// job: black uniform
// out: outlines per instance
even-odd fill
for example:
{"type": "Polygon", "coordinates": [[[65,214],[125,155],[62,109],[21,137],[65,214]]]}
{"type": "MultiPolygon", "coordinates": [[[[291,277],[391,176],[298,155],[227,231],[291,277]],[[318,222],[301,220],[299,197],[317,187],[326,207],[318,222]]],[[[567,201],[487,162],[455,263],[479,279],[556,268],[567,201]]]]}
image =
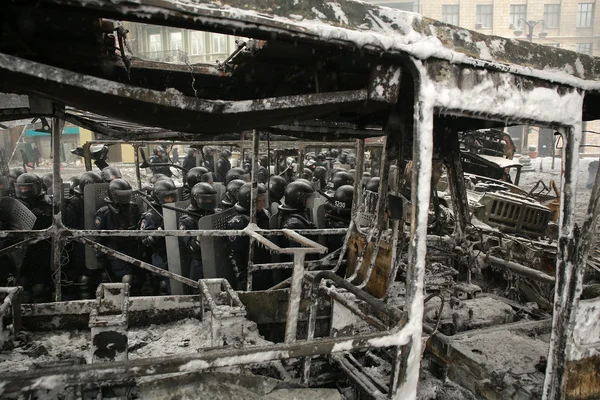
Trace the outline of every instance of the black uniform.
{"type": "MultiPolygon", "coordinates": [[[[231,236],[229,243],[229,258],[238,278],[238,288],[242,290],[246,290],[247,273],[249,250],[249,236],[231,236]]],[[[231,218],[227,223],[227,230],[244,230],[250,221],[249,210],[242,208],[237,203],[234,207],[238,214],[231,218]]],[[[253,274],[253,289],[258,290],[264,290],[272,287],[272,271],[260,271],[253,274]]],[[[268,251],[255,243],[253,264],[261,264],[271,262],[271,258],[268,251]]],[[[256,213],[257,218],[256,222],[258,226],[263,229],[269,229],[269,216],[264,210],[256,213]]]]}
{"type": "Polygon", "coordinates": [[[261,165],[260,165],[258,170],[257,173],[257,182],[260,183],[266,184],[269,178],[269,172],[267,168],[265,166],[261,165]]]}
{"type": "Polygon", "coordinates": [[[231,168],[231,164],[229,160],[226,158],[222,157],[217,161],[216,168],[216,181],[219,182],[225,182],[226,175],[227,173],[231,168]]]}
{"type": "MultiPolygon", "coordinates": [[[[25,279],[25,286],[26,290],[31,289],[35,285],[49,285],[51,281],[51,262],[52,256],[50,240],[44,240],[31,245],[26,248],[24,258],[21,265],[20,277],[25,279]]],[[[48,228],[52,225],[52,201],[47,195],[42,195],[31,199],[19,199],[37,218],[32,230],[40,230],[48,228]]],[[[49,299],[47,291],[36,291],[34,287],[33,302],[44,302],[49,299]]]]}
{"type": "Polygon", "coordinates": [[[187,170],[189,170],[195,167],[196,167],[196,162],[197,164],[196,157],[192,154],[193,155],[188,154],[184,159],[183,162],[182,167],[187,170]]]}
{"type": "MultiPolygon", "coordinates": [[[[172,177],[172,173],[169,166],[150,166],[151,171],[155,174],[163,174],[167,176],[168,177],[172,177]]],[[[167,158],[160,155],[154,154],[150,159],[150,164],[157,164],[168,163],[168,159],[167,158]]]]}
{"type": "MultiPolygon", "coordinates": [[[[350,210],[344,212],[333,206],[330,202],[326,202],[324,206],[324,220],[326,228],[333,229],[348,228],[350,224],[351,214],[350,210]]],[[[330,253],[342,247],[344,241],[345,235],[341,234],[342,235],[327,235],[327,246],[330,253]]]]}
{"type": "MultiPolygon", "coordinates": [[[[135,206],[131,205],[127,208],[116,207],[107,197],[104,201],[108,204],[102,207],[96,212],[94,222],[97,230],[132,230],[136,228],[137,222],[135,206]]],[[[107,270],[115,278],[120,281],[126,275],[131,275],[133,270],[131,265],[123,261],[107,255],[101,252],[97,252],[97,261],[99,266],[107,270]]],[[[97,242],[125,254],[133,257],[137,257],[137,242],[133,240],[121,237],[98,237],[97,242]]]]}

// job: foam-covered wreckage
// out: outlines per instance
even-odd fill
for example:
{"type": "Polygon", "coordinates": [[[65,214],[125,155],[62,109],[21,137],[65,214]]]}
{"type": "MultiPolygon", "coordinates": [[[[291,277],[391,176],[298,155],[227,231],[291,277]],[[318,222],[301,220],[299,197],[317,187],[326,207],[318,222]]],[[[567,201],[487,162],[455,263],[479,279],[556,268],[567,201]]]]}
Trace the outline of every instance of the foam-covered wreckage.
{"type": "MultiPolygon", "coordinates": [[[[364,169],[365,138],[385,136],[379,163],[381,182],[392,181],[368,197],[356,178],[355,199],[372,199],[370,206],[355,200],[342,249],[315,262],[304,257],[325,251],[320,243],[298,236],[312,232],[262,231],[255,224],[255,207],[246,230],[226,233],[220,230],[103,231],[66,229],[61,220],[61,164],[54,164],[54,225],[44,231],[1,231],[0,237],[33,241],[50,238],[53,247],[52,266],[60,277],[62,245],[74,239],[157,274],[153,266],[94,243],[93,236],[218,236],[245,235],[274,253],[287,254],[294,261],[253,267],[291,269],[290,289],[233,291],[229,282],[217,276],[195,282],[168,270],[162,275],[191,288],[196,294],[129,298],[126,284],[98,288],[97,299],[39,304],[20,304],[20,289],[1,289],[2,342],[0,388],[3,397],[72,395],[75,399],[106,394],[148,398],[209,392],[255,396],[364,396],[407,399],[428,395],[432,398],[594,398],[600,395],[597,315],[598,297],[582,298],[584,269],[598,213],[599,178],[595,182],[587,220],[579,231],[573,218],[582,121],[597,119],[600,64],[594,57],[522,41],[487,36],[402,11],[351,1],[200,1],[162,0],[148,1],[26,0],[2,5],[0,49],[0,120],[45,116],[53,118],[53,150],[59,154],[63,121],[121,140],[213,140],[219,136],[253,129],[253,171],[257,171],[261,134],[283,134],[311,140],[356,139],[356,172],[364,169]],[[564,139],[557,246],[472,225],[457,133],[520,123],[533,123],[555,129],[564,139]],[[221,64],[167,65],[131,57],[126,48],[126,27],[113,21],[142,22],[253,38],[221,64]],[[432,186],[432,163],[445,164],[450,198],[444,211],[432,186]],[[399,169],[405,160],[412,160],[410,191],[402,192],[401,174],[390,174],[392,163],[399,169]],[[284,250],[271,239],[281,234],[304,245],[284,250]],[[161,329],[181,334],[171,342],[161,341],[161,329]],[[60,341],[75,345],[69,352],[60,341]],[[241,374],[231,380],[224,372],[241,374]]],[[[6,253],[24,243],[14,243],[0,251],[6,253]]],[[[341,234],[322,228],[315,235],[341,234]]],[[[61,301],[61,281],[53,292],[61,301]]]]}

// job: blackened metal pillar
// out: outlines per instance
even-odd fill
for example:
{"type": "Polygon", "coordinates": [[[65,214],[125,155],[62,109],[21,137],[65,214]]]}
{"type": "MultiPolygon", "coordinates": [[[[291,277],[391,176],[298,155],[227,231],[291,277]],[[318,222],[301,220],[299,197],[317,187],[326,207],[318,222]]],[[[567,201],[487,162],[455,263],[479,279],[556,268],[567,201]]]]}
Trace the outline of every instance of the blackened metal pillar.
{"type": "Polygon", "coordinates": [[[64,125],[64,121],[55,117],[52,124],[53,170],[53,224],[52,228],[55,232],[52,236],[52,268],[55,285],[55,301],[61,301],[62,297],[61,277],[62,277],[61,259],[62,249],[62,240],[61,235],[63,228],[61,213],[62,194],[62,181],[60,168],[61,164],[61,137],[64,125]]]}
{"type": "MultiPolygon", "coordinates": [[[[556,272],[556,282],[554,300],[553,320],[549,354],[544,384],[543,399],[564,399],[567,387],[567,373],[566,368],[569,345],[573,340],[573,334],[576,312],[582,289],[583,276],[585,269],[585,264],[579,265],[580,235],[575,229],[575,209],[576,191],[578,175],[579,149],[582,133],[581,122],[573,126],[562,130],[564,145],[562,159],[562,182],[560,196],[559,233],[556,272]]],[[[593,198],[589,201],[594,202],[593,198]]]]}
{"type": "MultiPolygon", "coordinates": [[[[257,175],[259,154],[260,135],[255,129],[253,132],[252,165],[251,178],[252,184],[250,218],[250,224],[256,224],[258,189],[257,175]]],[[[254,254],[254,239],[251,235],[249,239],[249,253],[247,271],[247,290],[252,291],[252,270],[254,254]]]]}

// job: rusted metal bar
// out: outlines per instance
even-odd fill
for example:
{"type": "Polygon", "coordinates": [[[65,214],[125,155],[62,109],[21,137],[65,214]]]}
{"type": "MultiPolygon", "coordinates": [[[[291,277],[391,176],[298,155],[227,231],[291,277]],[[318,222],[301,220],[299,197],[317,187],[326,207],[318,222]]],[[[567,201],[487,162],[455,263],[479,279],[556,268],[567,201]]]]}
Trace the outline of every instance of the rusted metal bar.
{"type": "MultiPolygon", "coordinates": [[[[362,196],[362,185],[358,177],[354,182],[354,197],[352,205],[350,223],[345,235],[341,252],[336,265],[333,270],[336,271],[341,267],[344,256],[347,251],[348,244],[352,235],[356,230],[358,215],[360,208],[362,196]]],[[[364,163],[365,143],[364,139],[357,139],[356,144],[357,151],[356,156],[356,171],[360,171],[361,178],[364,171],[364,163]]]]}
{"type": "Polygon", "coordinates": [[[343,296],[337,291],[333,288],[322,286],[318,289],[323,293],[340,303],[351,312],[365,321],[370,325],[380,330],[384,330],[388,329],[388,326],[377,319],[373,316],[365,313],[357,306],[356,302],[350,301],[343,296]]]}
{"type": "MultiPolygon", "coordinates": [[[[97,236],[107,237],[110,236],[133,237],[138,237],[155,236],[160,237],[175,236],[179,237],[190,236],[218,237],[241,236],[249,234],[246,230],[176,230],[163,230],[151,231],[129,230],[65,230],[65,236],[76,238],[80,237],[97,236]]],[[[315,229],[313,230],[307,229],[293,231],[300,235],[338,235],[347,232],[343,227],[338,229],[315,229]]],[[[278,229],[276,230],[259,230],[263,235],[270,236],[282,236],[286,234],[284,230],[278,229]]],[[[0,231],[8,236],[12,234],[21,234],[23,233],[38,234],[43,231],[0,231]]]]}
{"type": "MultiPolygon", "coordinates": [[[[311,289],[311,300],[309,308],[307,338],[307,342],[313,340],[316,326],[316,320],[318,305],[318,294],[321,283],[325,279],[333,281],[335,285],[344,289],[351,293],[359,299],[366,302],[376,312],[381,315],[386,315],[390,317],[391,322],[395,322],[396,328],[400,329],[405,324],[406,320],[405,314],[399,310],[386,304],[375,298],[363,290],[359,289],[348,281],[341,277],[332,271],[319,271],[313,278],[311,289]]],[[[307,383],[310,376],[310,367],[311,361],[309,356],[303,360],[302,375],[302,382],[307,383]]]]}
{"type": "Polygon", "coordinates": [[[562,160],[562,185],[560,193],[560,207],[558,247],[556,271],[556,283],[554,299],[552,332],[550,342],[550,347],[542,397],[544,399],[562,399],[566,396],[569,374],[567,368],[569,349],[572,344],[577,304],[581,295],[586,254],[577,254],[581,252],[587,253],[592,230],[598,211],[599,176],[597,175],[592,193],[596,198],[591,197],[588,209],[588,218],[585,222],[584,226],[589,232],[582,237],[589,242],[582,244],[580,234],[575,231],[575,212],[579,157],[578,152],[582,134],[581,122],[574,126],[562,129],[564,145],[562,160]]]}
{"type": "Polygon", "coordinates": [[[91,154],[90,149],[91,143],[87,142],[82,146],[84,154],[84,164],[86,171],[92,171],[92,167],[91,154]]]}
{"type": "Polygon", "coordinates": [[[138,144],[133,144],[134,156],[135,167],[137,186],[138,184],[138,190],[141,190],[142,188],[141,178],[139,162],[139,151],[140,145],[138,144]]]}
{"type": "MultiPolygon", "coordinates": [[[[167,139],[165,140],[120,140],[109,139],[105,140],[95,140],[87,141],[86,144],[120,144],[125,143],[133,145],[162,144],[167,141],[173,144],[214,146],[218,147],[233,146],[245,149],[252,149],[253,144],[250,140],[228,141],[179,141],[167,139]]],[[[286,141],[270,141],[270,148],[282,148],[297,149],[301,143],[308,147],[320,147],[343,148],[355,148],[357,142],[351,141],[328,141],[320,142],[299,140],[294,137],[294,140],[286,141]]],[[[382,143],[373,142],[365,144],[366,147],[382,147],[382,143]]],[[[381,130],[377,134],[382,135],[381,130]]],[[[264,140],[261,144],[266,142],[264,140]]]]}
{"type": "Polygon", "coordinates": [[[62,191],[61,166],[61,139],[64,123],[62,119],[54,117],[52,122],[53,156],[53,227],[55,232],[52,236],[52,269],[55,282],[55,301],[61,301],[62,297],[62,278],[61,256],[63,249],[61,235],[62,222],[61,211],[62,191]]]}
{"type": "MultiPolygon", "coordinates": [[[[419,94],[415,102],[415,114],[413,129],[413,166],[412,175],[411,198],[411,232],[408,257],[409,261],[406,277],[406,305],[409,315],[409,324],[413,329],[402,356],[401,388],[395,397],[402,398],[411,396],[416,392],[418,381],[420,364],[409,360],[419,360],[421,356],[421,342],[423,311],[423,295],[425,267],[427,248],[427,226],[429,207],[432,170],[433,140],[433,101],[419,94]]],[[[428,84],[419,82],[420,88],[418,93],[432,89],[428,84]]]]}
{"type": "Polygon", "coordinates": [[[298,319],[300,302],[302,295],[302,287],[304,272],[304,265],[305,253],[296,253],[294,256],[294,264],[292,274],[290,289],[285,332],[285,343],[292,343],[296,341],[298,319]]]}
{"type": "Polygon", "coordinates": [[[466,230],[470,220],[470,215],[467,198],[466,187],[464,181],[464,175],[460,158],[460,152],[458,134],[455,130],[447,129],[443,134],[446,144],[447,151],[446,156],[447,163],[446,164],[448,172],[447,174],[450,192],[452,200],[452,205],[455,217],[455,231],[454,235],[459,239],[459,242],[463,242],[466,237],[466,230]]]}
{"type": "Polygon", "coordinates": [[[30,245],[49,238],[50,234],[46,234],[40,233],[41,237],[35,238],[36,237],[29,238],[7,247],[0,249],[0,255],[4,254],[5,253],[9,254],[16,250],[23,248],[24,248],[30,245]]]}
{"type": "Polygon", "coordinates": [[[506,260],[486,254],[478,255],[478,259],[483,263],[488,263],[494,266],[503,268],[519,275],[541,282],[553,285],[555,284],[556,280],[555,278],[545,273],[525,266],[511,261],[506,260]]]}
{"type": "Polygon", "coordinates": [[[370,348],[385,348],[403,344],[406,340],[406,334],[401,327],[396,327],[389,331],[373,333],[346,338],[335,338],[317,339],[309,342],[303,341],[246,348],[216,348],[197,353],[191,353],[180,355],[139,359],[127,361],[69,366],[57,370],[32,370],[25,372],[3,374],[0,378],[0,394],[27,392],[33,390],[55,389],[68,386],[94,384],[101,382],[117,382],[138,377],[159,375],[173,373],[190,373],[213,368],[260,363],[293,358],[309,357],[370,348]]]}
{"type": "MultiPolygon", "coordinates": [[[[253,130],[252,143],[252,164],[251,177],[252,185],[250,215],[250,225],[255,225],[256,223],[258,188],[257,176],[258,170],[259,149],[260,141],[259,142],[260,134],[255,130],[253,130]]],[[[253,286],[253,274],[254,270],[253,266],[254,252],[254,243],[256,239],[254,235],[250,235],[249,240],[247,275],[247,280],[246,287],[248,291],[251,291],[253,286]]],[[[241,162],[243,163],[244,159],[242,158],[241,162]]]]}
{"type": "Polygon", "coordinates": [[[338,366],[355,382],[360,386],[365,393],[367,393],[374,398],[385,398],[385,394],[380,391],[378,387],[373,384],[365,375],[347,360],[345,359],[343,355],[333,355],[331,358],[338,363],[338,366]]]}
{"type": "Polygon", "coordinates": [[[124,261],[130,264],[147,270],[161,276],[172,279],[192,287],[197,288],[198,284],[197,282],[179,275],[173,273],[167,270],[164,270],[142,261],[114,250],[110,248],[95,242],[87,238],[79,238],[77,240],[91,247],[95,250],[124,261]]]}
{"type": "Polygon", "coordinates": [[[358,287],[363,288],[366,286],[370,279],[376,260],[379,251],[381,236],[385,228],[385,224],[387,215],[386,204],[387,206],[389,171],[390,172],[389,148],[391,142],[386,136],[380,164],[380,173],[381,177],[378,192],[378,200],[375,212],[377,216],[375,229],[376,233],[373,238],[371,229],[370,236],[367,240],[361,256],[357,262],[356,273],[360,269],[366,252],[370,243],[374,238],[373,249],[365,277],[358,287]]]}

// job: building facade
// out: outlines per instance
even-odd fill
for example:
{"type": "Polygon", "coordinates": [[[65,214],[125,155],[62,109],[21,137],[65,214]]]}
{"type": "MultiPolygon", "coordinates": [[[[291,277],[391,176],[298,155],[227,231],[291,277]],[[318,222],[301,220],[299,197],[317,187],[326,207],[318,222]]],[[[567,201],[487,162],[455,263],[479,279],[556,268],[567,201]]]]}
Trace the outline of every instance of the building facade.
{"type": "MultiPolygon", "coordinates": [[[[367,0],[375,4],[419,13],[425,16],[485,34],[532,41],[538,43],[600,57],[600,13],[597,13],[598,1],[594,0],[418,0],[412,1],[390,0],[367,0]]],[[[526,153],[529,147],[534,146],[541,156],[551,156],[554,137],[552,130],[543,128],[526,126],[514,126],[507,129],[520,152],[526,153]]],[[[584,122],[581,152],[586,155],[598,155],[600,151],[600,121],[584,122]]]]}

